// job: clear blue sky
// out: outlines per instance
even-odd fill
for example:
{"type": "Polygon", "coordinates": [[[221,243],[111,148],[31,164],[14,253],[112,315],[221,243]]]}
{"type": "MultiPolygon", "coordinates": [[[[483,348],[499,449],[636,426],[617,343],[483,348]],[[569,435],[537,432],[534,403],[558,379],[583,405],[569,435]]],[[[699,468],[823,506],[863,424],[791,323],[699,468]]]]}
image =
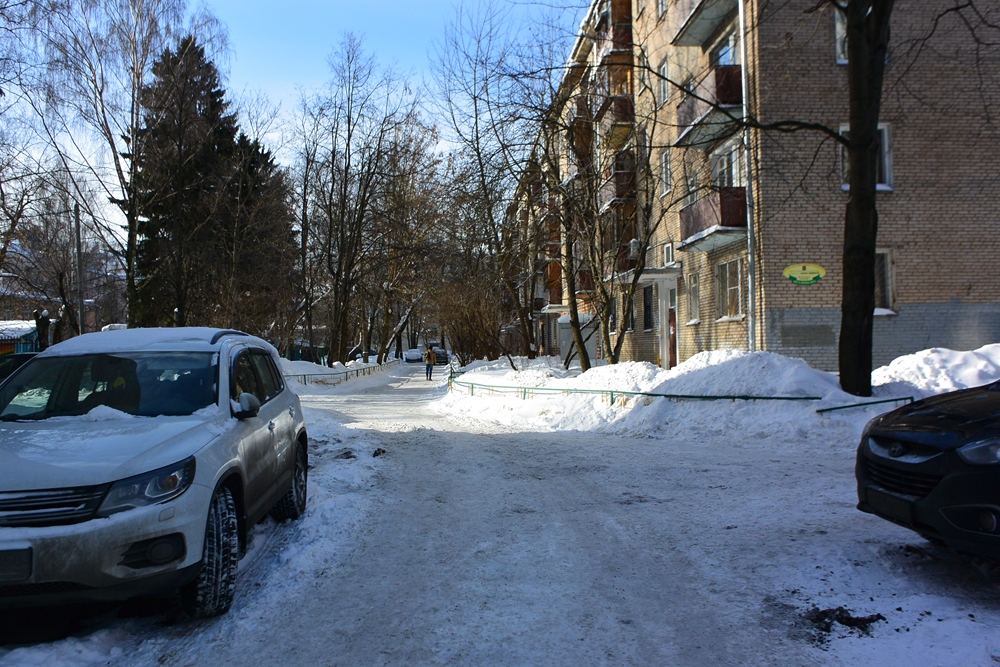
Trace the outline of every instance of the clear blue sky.
{"type": "Polygon", "coordinates": [[[455,0],[286,0],[282,3],[260,0],[207,0],[208,8],[227,26],[231,49],[229,90],[238,94],[245,89],[257,89],[266,93],[272,102],[280,102],[284,111],[293,109],[298,97],[296,88],[314,89],[324,83],[329,77],[328,57],[347,31],[364,36],[366,47],[384,63],[396,62],[403,71],[413,71],[417,78],[428,74],[428,59],[433,43],[441,39],[444,26],[453,16],[455,0]]]}

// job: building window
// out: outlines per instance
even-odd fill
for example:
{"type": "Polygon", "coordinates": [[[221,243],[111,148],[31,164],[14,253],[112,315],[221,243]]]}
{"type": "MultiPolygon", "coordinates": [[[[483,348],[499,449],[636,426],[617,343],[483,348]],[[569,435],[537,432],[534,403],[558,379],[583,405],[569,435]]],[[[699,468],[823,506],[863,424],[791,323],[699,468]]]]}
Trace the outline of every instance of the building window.
{"type": "Polygon", "coordinates": [[[617,307],[617,303],[613,298],[609,304],[610,311],[609,316],[609,331],[613,333],[617,332],[618,328],[617,307]]]}
{"type": "Polygon", "coordinates": [[[715,187],[720,188],[742,187],[745,185],[744,178],[745,171],[744,162],[744,151],[741,143],[736,142],[728,144],[723,148],[711,155],[712,180],[715,187]]]}
{"type": "Polygon", "coordinates": [[[667,10],[667,0],[657,0],[657,13],[658,17],[662,17],[667,10]]]}
{"type": "Polygon", "coordinates": [[[658,69],[658,84],[657,88],[658,94],[658,105],[663,105],[669,100],[670,92],[668,63],[665,59],[660,65],[658,69]]]}
{"type": "Polygon", "coordinates": [[[738,39],[736,31],[731,31],[717,43],[710,53],[710,63],[712,67],[735,65],[740,64],[738,39]]]}
{"type": "Polygon", "coordinates": [[[664,148],[660,154],[660,169],[661,191],[661,196],[669,194],[672,189],[672,179],[671,158],[669,148],[664,148]]]}
{"type": "Polygon", "coordinates": [[[698,198],[698,183],[697,172],[690,170],[686,176],[686,190],[683,204],[685,207],[695,203],[698,198]]]}
{"type": "Polygon", "coordinates": [[[741,258],[716,265],[717,302],[719,318],[731,318],[740,316],[742,312],[741,301],[741,258]]]}
{"type": "Polygon", "coordinates": [[[653,299],[653,288],[651,284],[643,288],[643,307],[644,323],[643,327],[645,331],[651,331],[654,326],[653,299]]]}
{"type": "Polygon", "coordinates": [[[848,64],[847,36],[847,20],[846,13],[838,8],[834,8],[835,24],[835,54],[837,64],[848,64]]]}
{"type": "Polygon", "coordinates": [[[640,15],[644,12],[646,4],[646,0],[636,0],[636,16],[640,15]]]}
{"type": "Polygon", "coordinates": [[[624,331],[629,332],[634,331],[635,325],[634,300],[628,298],[628,295],[622,295],[622,326],[624,331]]]}
{"type": "Polygon", "coordinates": [[[675,260],[675,249],[673,243],[667,243],[663,245],[662,266],[665,267],[672,265],[675,260]]]}
{"type": "Polygon", "coordinates": [[[688,324],[697,324],[700,320],[700,295],[699,274],[693,273],[687,276],[686,280],[687,296],[688,324]]]}
{"type": "Polygon", "coordinates": [[[874,305],[875,309],[893,310],[892,287],[892,262],[890,253],[886,251],[876,251],[875,262],[875,294],[874,305]]]}
{"type": "MultiPolygon", "coordinates": [[[[891,131],[888,123],[880,123],[878,127],[878,154],[876,168],[876,188],[881,191],[891,191],[893,186],[892,169],[892,160],[891,131]]],[[[849,190],[849,164],[847,146],[840,145],[840,152],[842,189],[849,190]]],[[[843,123],[840,127],[840,134],[849,138],[849,125],[843,123]]]]}

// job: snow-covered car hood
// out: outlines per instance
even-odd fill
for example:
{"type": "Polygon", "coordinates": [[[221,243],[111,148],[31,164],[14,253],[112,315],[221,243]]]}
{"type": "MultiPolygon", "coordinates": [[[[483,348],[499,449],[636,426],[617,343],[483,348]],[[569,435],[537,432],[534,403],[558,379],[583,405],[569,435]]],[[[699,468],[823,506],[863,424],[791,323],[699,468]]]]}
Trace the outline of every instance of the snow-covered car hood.
{"type": "Polygon", "coordinates": [[[112,482],[178,462],[194,454],[231,427],[229,418],[214,406],[189,417],[133,417],[107,418],[97,421],[83,417],[54,418],[36,422],[14,422],[0,423],[0,492],[85,486],[112,482]]]}

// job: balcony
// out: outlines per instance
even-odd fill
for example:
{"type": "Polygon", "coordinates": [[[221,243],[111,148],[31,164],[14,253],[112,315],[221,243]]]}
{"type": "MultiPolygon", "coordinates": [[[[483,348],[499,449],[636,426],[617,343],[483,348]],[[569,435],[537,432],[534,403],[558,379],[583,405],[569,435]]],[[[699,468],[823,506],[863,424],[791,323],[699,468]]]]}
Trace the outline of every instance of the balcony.
{"type": "Polygon", "coordinates": [[[601,209],[603,210],[613,205],[620,204],[633,200],[635,196],[635,180],[634,173],[630,171],[618,171],[613,173],[611,178],[606,181],[600,188],[600,199],[601,209]]]}
{"type": "Polygon", "coordinates": [[[608,150],[615,151],[620,149],[624,146],[632,132],[635,119],[634,102],[630,96],[622,95],[610,97],[607,111],[604,116],[603,128],[605,145],[608,150]]]}
{"type": "Polygon", "coordinates": [[[674,15],[679,18],[680,24],[671,43],[677,46],[699,46],[704,47],[706,43],[728,19],[732,15],[738,10],[738,0],[679,0],[675,6],[674,15]]]}
{"type": "Polygon", "coordinates": [[[707,252],[735,243],[746,242],[747,212],[745,187],[724,187],[712,192],[707,196],[680,210],[681,235],[684,240],[676,246],[678,251],[695,250],[707,252]]]}
{"type": "Polygon", "coordinates": [[[597,52],[598,62],[603,65],[611,63],[624,64],[630,61],[633,53],[632,28],[631,23],[618,23],[613,25],[611,29],[597,35],[597,52]]]}
{"type": "Polygon", "coordinates": [[[686,95],[677,108],[677,121],[679,126],[684,128],[674,145],[680,146],[703,146],[713,143],[734,133],[738,127],[735,119],[742,119],[742,74],[740,65],[715,66],[705,78],[693,86],[693,94],[686,95]]]}
{"type": "Polygon", "coordinates": [[[557,262],[550,262],[546,268],[546,287],[548,300],[548,304],[553,305],[563,305],[563,288],[561,270],[561,265],[557,262]]]}
{"type": "Polygon", "coordinates": [[[634,270],[638,263],[638,258],[632,252],[628,244],[619,247],[615,257],[614,273],[621,274],[634,270]]]}

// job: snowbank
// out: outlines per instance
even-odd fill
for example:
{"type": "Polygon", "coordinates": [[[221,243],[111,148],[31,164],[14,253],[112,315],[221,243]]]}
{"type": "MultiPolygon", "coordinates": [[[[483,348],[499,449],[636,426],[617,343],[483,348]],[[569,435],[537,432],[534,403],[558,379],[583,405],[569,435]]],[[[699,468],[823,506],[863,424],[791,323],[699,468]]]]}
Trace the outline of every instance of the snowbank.
{"type": "Polygon", "coordinates": [[[346,370],[346,366],[339,362],[334,362],[333,366],[329,367],[311,362],[305,361],[293,361],[281,358],[281,369],[283,374],[290,375],[303,375],[341,372],[346,370]]]}
{"type": "MultiPolygon", "coordinates": [[[[524,429],[598,431],[643,437],[666,438],[682,433],[693,439],[730,435],[736,441],[745,433],[757,440],[783,440],[807,446],[823,446],[815,434],[844,428],[844,437],[853,437],[870,417],[896,407],[891,403],[820,415],[815,410],[866,402],[840,390],[837,375],[812,368],[804,361],[770,353],[721,350],[700,353],[669,371],[644,362],[629,362],[593,368],[585,373],[568,371],[550,361],[537,361],[513,372],[506,361],[472,363],[456,385],[455,390],[436,403],[437,410],[457,416],[475,418],[524,429]],[[744,396],[815,400],[756,400],[696,401],[644,396],[616,396],[613,404],[608,393],[561,394],[557,389],[648,393],[690,396],[744,396]],[[490,391],[487,386],[528,388],[529,392],[490,391]],[[467,388],[468,383],[479,385],[474,391],[467,388]]],[[[1000,345],[990,345],[968,353],[937,348],[902,357],[873,373],[876,398],[919,397],[1000,380],[1000,345]]]]}
{"type": "Polygon", "coordinates": [[[964,388],[979,386],[1000,380],[1000,344],[991,344],[972,351],[958,351],[942,348],[933,348],[897,358],[888,365],[875,370],[872,375],[872,381],[878,396],[911,395],[917,398],[964,388]]]}

